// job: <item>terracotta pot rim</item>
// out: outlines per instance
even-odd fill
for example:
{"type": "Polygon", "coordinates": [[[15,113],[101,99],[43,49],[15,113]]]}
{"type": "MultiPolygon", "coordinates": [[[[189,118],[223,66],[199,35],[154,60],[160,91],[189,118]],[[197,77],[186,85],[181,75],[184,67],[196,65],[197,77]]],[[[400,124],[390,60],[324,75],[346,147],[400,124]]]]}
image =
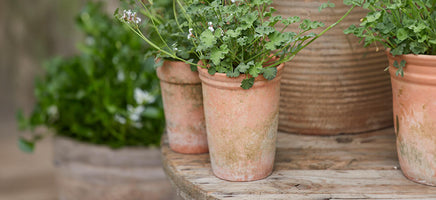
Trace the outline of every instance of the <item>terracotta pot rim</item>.
{"type": "Polygon", "coordinates": [[[171,84],[182,85],[196,85],[201,84],[201,80],[198,76],[198,72],[194,71],[191,70],[190,65],[181,61],[178,61],[164,60],[162,66],[158,67],[156,70],[157,75],[160,81],[163,82],[171,84]],[[171,70],[163,68],[167,65],[169,65],[175,67],[171,70]],[[182,67],[186,69],[183,69],[179,66],[184,66],[182,67]]]}
{"type": "Polygon", "coordinates": [[[387,50],[386,48],[386,53],[389,59],[400,61],[402,60],[406,60],[406,64],[415,64],[432,67],[436,67],[436,55],[416,54],[406,54],[402,55],[394,56],[390,53],[390,48],[388,48],[387,50]]]}
{"type": "MultiPolygon", "coordinates": [[[[247,75],[245,74],[241,74],[240,76],[236,77],[226,77],[228,76],[224,73],[218,73],[218,72],[213,75],[210,75],[207,70],[207,68],[202,68],[199,64],[197,67],[200,75],[200,79],[203,76],[208,78],[211,79],[224,82],[237,82],[239,83],[246,78],[247,75]]],[[[273,81],[278,78],[280,78],[283,71],[284,66],[284,62],[276,67],[277,69],[277,73],[276,77],[272,80],[268,80],[263,77],[263,75],[259,75],[259,76],[255,78],[255,82],[260,81],[273,81]]]]}

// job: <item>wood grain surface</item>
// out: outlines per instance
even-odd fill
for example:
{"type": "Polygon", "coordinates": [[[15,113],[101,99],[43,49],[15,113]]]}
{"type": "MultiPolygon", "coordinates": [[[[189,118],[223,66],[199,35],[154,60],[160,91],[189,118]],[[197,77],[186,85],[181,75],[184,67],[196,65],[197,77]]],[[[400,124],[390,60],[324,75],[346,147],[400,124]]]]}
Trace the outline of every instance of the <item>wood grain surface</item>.
{"type": "Polygon", "coordinates": [[[296,135],[279,133],[275,166],[273,174],[264,180],[249,182],[228,182],[215,177],[211,172],[208,154],[192,155],[185,155],[173,152],[169,149],[166,136],[163,137],[162,150],[164,168],[171,181],[177,188],[180,195],[186,199],[436,199],[436,188],[415,183],[406,179],[401,172],[397,159],[395,144],[395,135],[393,129],[390,128],[363,134],[334,136],[325,137],[296,135]]]}

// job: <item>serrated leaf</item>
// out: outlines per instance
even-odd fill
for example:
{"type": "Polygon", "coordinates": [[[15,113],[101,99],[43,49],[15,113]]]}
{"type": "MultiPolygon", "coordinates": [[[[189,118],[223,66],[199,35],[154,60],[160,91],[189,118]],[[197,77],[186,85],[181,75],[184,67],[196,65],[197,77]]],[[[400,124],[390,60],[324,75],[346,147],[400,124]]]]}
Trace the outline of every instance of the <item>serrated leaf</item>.
{"type": "Polygon", "coordinates": [[[237,66],[236,70],[237,70],[242,73],[246,73],[247,71],[250,67],[251,66],[255,64],[251,61],[252,62],[250,62],[246,64],[245,63],[241,63],[237,66]]]}
{"type": "Polygon", "coordinates": [[[242,81],[241,83],[241,87],[244,89],[250,89],[254,84],[254,80],[255,80],[252,76],[251,78],[247,78],[242,81]]]}
{"type": "Polygon", "coordinates": [[[381,12],[373,12],[375,13],[370,13],[366,16],[365,21],[368,22],[373,22],[377,20],[381,17],[381,12]]]}
{"type": "Polygon", "coordinates": [[[215,47],[213,46],[217,43],[217,39],[212,32],[208,29],[204,31],[203,31],[201,35],[200,36],[200,42],[201,42],[199,46],[198,45],[198,50],[203,51],[210,48],[215,47]]]}
{"type": "Polygon", "coordinates": [[[241,37],[237,39],[237,43],[242,46],[245,46],[247,44],[248,38],[249,37],[243,36],[245,37],[241,37]]]}
{"type": "Polygon", "coordinates": [[[228,35],[228,36],[233,38],[237,38],[241,33],[239,29],[235,30],[227,30],[226,35],[228,35]]]}
{"type": "Polygon", "coordinates": [[[320,13],[323,9],[331,7],[330,8],[336,7],[335,6],[335,4],[330,2],[329,0],[327,3],[325,3],[321,4],[321,5],[318,9],[320,13]]]}
{"type": "Polygon", "coordinates": [[[301,19],[301,18],[297,16],[292,16],[294,17],[290,17],[286,19],[282,20],[282,23],[287,26],[288,25],[299,22],[301,19]]]}
{"type": "Polygon", "coordinates": [[[233,71],[227,71],[226,75],[228,76],[226,77],[231,77],[235,78],[239,76],[240,74],[238,70],[234,69],[233,71]]]}
{"type": "Polygon", "coordinates": [[[249,70],[248,70],[250,75],[254,77],[257,77],[261,71],[263,67],[262,66],[260,63],[256,63],[255,65],[249,68],[249,70]]]}
{"type": "Polygon", "coordinates": [[[224,44],[218,49],[219,48],[215,48],[212,50],[210,58],[214,65],[219,65],[222,59],[224,59],[225,55],[229,52],[229,50],[226,44],[224,44]]]}
{"type": "Polygon", "coordinates": [[[18,146],[21,151],[28,153],[32,153],[34,150],[34,142],[29,141],[23,138],[19,138],[18,141],[18,146]]]}
{"type": "Polygon", "coordinates": [[[216,73],[216,69],[212,67],[210,67],[208,68],[208,72],[210,75],[214,75],[216,73]]]}
{"type": "Polygon", "coordinates": [[[264,78],[268,80],[271,80],[275,78],[277,74],[277,68],[275,67],[270,67],[266,68],[263,68],[262,71],[264,78]]]}
{"type": "Polygon", "coordinates": [[[400,42],[408,38],[408,34],[406,29],[402,28],[401,28],[397,30],[397,37],[400,42]]]}

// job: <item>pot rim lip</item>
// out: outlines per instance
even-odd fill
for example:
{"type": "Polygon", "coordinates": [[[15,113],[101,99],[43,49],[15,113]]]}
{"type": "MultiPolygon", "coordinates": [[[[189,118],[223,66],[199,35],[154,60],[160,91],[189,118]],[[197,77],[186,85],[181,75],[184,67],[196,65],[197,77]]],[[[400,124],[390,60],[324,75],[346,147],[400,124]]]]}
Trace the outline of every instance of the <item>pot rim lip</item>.
{"type": "MultiPolygon", "coordinates": [[[[236,77],[227,77],[226,73],[218,73],[218,72],[213,75],[210,75],[207,70],[207,68],[204,68],[200,66],[202,65],[197,65],[197,67],[200,77],[204,77],[210,79],[217,80],[225,82],[237,82],[239,83],[246,78],[247,74],[241,74],[240,76],[236,77]]],[[[283,74],[283,68],[284,70],[285,63],[282,63],[276,67],[277,69],[277,74],[275,78],[271,80],[266,80],[268,79],[264,78],[263,74],[259,74],[255,79],[255,81],[273,81],[277,79],[278,81],[281,77],[282,72],[283,74]]]]}
{"type": "Polygon", "coordinates": [[[436,60],[436,55],[418,54],[405,54],[394,56],[390,53],[391,48],[387,48],[385,51],[388,57],[394,59],[399,59],[403,58],[405,60],[415,60],[419,59],[420,60],[422,59],[434,61],[436,60]]]}

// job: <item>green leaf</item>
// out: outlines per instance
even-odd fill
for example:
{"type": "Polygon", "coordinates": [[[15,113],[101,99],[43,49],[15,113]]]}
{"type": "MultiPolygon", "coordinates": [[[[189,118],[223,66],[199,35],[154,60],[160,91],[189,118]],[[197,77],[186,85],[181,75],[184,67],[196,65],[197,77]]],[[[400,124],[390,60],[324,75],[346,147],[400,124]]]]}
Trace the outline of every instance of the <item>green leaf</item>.
{"type": "Polygon", "coordinates": [[[230,36],[228,37],[237,38],[241,33],[241,32],[238,28],[235,32],[235,30],[227,30],[226,35],[230,36]]]}
{"type": "Polygon", "coordinates": [[[213,75],[217,72],[215,68],[211,67],[208,68],[208,73],[211,75],[213,75]]]}
{"type": "Polygon", "coordinates": [[[240,74],[238,70],[234,69],[233,71],[227,71],[226,75],[228,76],[226,77],[231,77],[235,78],[239,76],[240,74]]]}
{"type": "Polygon", "coordinates": [[[236,70],[237,70],[242,73],[246,73],[249,68],[254,65],[254,62],[252,61],[248,62],[250,63],[244,64],[246,63],[241,63],[237,66],[236,70]]]}
{"type": "Polygon", "coordinates": [[[255,80],[252,76],[251,78],[247,78],[242,81],[241,86],[243,89],[247,89],[251,88],[254,84],[254,80],[255,80]]]}
{"type": "Polygon", "coordinates": [[[269,67],[267,68],[263,68],[262,71],[264,78],[268,79],[266,80],[271,80],[275,78],[277,74],[277,68],[275,67],[269,67]]]}
{"type": "Polygon", "coordinates": [[[158,109],[154,107],[147,107],[143,113],[144,116],[148,118],[156,119],[160,119],[161,117],[161,111],[158,109]]]}
{"type": "Polygon", "coordinates": [[[222,59],[224,59],[225,55],[229,52],[229,50],[226,44],[224,44],[218,49],[219,48],[214,48],[211,53],[210,59],[212,60],[213,64],[218,65],[219,65],[222,59]]]}
{"type": "Polygon", "coordinates": [[[318,8],[318,9],[320,13],[323,9],[327,8],[331,7],[329,8],[334,8],[335,6],[335,4],[330,2],[329,0],[327,3],[320,4],[322,5],[318,8]]]}
{"type": "Polygon", "coordinates": [[[249,74],[254,77],[257,77],[261,71],[263,67],[262,67],[261,63],[256,63],[255,65],[249,68],[249,74]]]}
{"type": "Polygon", "coordinates": [[[400,42],[408,38],[408,34],[406,29],[402,28],[401,28],[397,30],[397,37],[400,42]]]}
{"type": "Polygon", "coordinates": [[[291,17],[290,17],[286,19],[282,20],[282,22],[285,26],[295,23],[300,22],[300,20],[301,20],[299,16],[293,16],[291,17]]]}
{"type": "Polygon", "coordinates": [[[23,138],[19,138],[18,141],[18,146],[21,151],[28,153],[32,153],[34,150],[34,142],[27,140],[23,138]]]}
{"type": "Polygon", "coordinates": [[[373,22],[377,20],[381,17],[381,12],[372,12],[374,13],[370,13],[366,16],[365,21],[366,22],[373,22]]]}
{"type": "Polygon", "coordinates": [[[204,31],[203,31],[201,35],[200,34],[200,39],[201,43],[200,44],[197,48],[198,50],[203,51],[213,47],[217,43],[217,39],[212,32],[208,29],[204,31]]]}
{"type": "Polygon", "coordinates": [[[29,120],[28,120],[25,118],[22,110],[19,110],[16,114],[16,118],[18,125],[18,129],[22,131],[23,131],[29,128],[29,120]]]}

